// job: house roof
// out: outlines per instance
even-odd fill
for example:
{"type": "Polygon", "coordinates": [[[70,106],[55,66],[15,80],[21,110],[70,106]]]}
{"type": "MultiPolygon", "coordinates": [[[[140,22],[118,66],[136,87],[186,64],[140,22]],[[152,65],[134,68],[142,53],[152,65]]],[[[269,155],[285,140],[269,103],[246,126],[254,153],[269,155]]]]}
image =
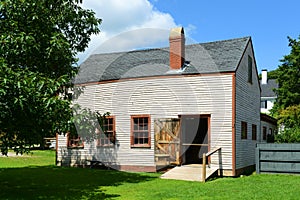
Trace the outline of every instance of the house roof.
{"type": "Polygon", "coordinates": [[[272,124],[275,125],[277,124],[277,120],[274,118],[266,114],[262,113],[260,114],[261,120],[262,121],[264,121],[272,124]]]}
{"type": "Polygon", "coordinates": [[[204,43],[186,45],[185,52],[186,67],[178,71],[170,71],[169,62],[169,48],[162,48],[141,50],[125,52],[98,54],[92,55],[84,62],[80,65],[80,69],[78,74],[74,81],[75,85],[76,84],[105,81],[110,80],[116,80],[124,78],[134,78],[154,76],[166,76],[174,74],[195,74],[206,73],[229,72],[234,72],[238,65],[248,43],[252,39],[248,37],[204,43]]]}
{"type": "MultiPolygon", "coordinates": [[[[278,82],[277,84],[276,79],[269,79],[267,82],[267,84],[261,84],[261,93],[261,97],[275,97],[277,96],[273,90],[278,88],[278,82]]],[[[261,83],[261,79],[260,82],[261,83]]]]}

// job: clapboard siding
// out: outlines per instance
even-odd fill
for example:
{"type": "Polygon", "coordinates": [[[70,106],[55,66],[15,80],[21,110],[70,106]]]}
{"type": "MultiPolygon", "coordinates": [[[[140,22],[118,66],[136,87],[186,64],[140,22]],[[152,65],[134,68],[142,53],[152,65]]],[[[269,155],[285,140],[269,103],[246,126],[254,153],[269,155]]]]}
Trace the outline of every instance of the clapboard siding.
{"type": "MultiPolygon", "coordinates": [[[[211,114],[211,119],[210,123],[211,127],[211,149],[218,147],[222,147],[223,164],[224,169],[232,169],[232,74],[217,74],[206,76],[179,76],[150,78],[127,80],[85,86],[84,92],[76,102],[83,106],[102,113],[109,112],[115,117],[116,123],[116,145],[111,154],[119,165],[155,166],[154,153],[154,119],[165,118],[178,118],[178,115],[191,114],[211,114]],[[130,143],[130,116],[137,114],[149,114],[151,117],[151,148],[131,148],[130,143]]],[[[85,145],[84,150],[98,159],[105,159],[105,153],[101,152],[98,147],[85,145]]]]}
{"type": "Polygon", "coordinates": [[[253,51],[251,42],[249,42],[243,57],[237,70],[236,75],[236,118],[235,122],[236,138],[236,169],[243,168],[255,164],[255,149],[257,141],[252,140],[252,124],[255,124],[257,127],[257,139],[261,138],[260,137],[260,88],[258,80],[256,65],[253,51]],[[252,66],[252,83],[248,83],[248,55],[251,56],[253,61],[252,66]],[[247,139],[241,139],[241,121],[247,122],[247,139]]]}

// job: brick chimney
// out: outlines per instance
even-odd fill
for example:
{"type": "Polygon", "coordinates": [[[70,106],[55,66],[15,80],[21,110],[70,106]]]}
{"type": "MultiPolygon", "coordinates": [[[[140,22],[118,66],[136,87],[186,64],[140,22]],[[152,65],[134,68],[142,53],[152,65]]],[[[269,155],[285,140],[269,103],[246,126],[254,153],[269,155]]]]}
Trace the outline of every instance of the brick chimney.
{"type": "Polygon", "coordinates": [[[175,28],[172,28],[170,32],[169,40],[170,50],[170,69],[173,70],[180,70],[182,67],[184,63],[185,59],[185,40],[184,31],[183,27],[179,27],[175,28]]]}

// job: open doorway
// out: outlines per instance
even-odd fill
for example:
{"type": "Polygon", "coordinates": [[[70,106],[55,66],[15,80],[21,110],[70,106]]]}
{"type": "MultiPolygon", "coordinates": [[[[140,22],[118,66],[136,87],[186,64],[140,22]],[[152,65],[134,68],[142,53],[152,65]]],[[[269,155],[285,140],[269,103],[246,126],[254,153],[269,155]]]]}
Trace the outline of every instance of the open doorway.
{"type": "Polygon", "coordinates": [[[209,116],[193,115],[188,115],[184,116],[185,115],[181,116],[181,134],[182,154],[181,152],[183,164],[201,164],[202,162],[202,157],[203,153],[207,153],[209,149],[209,140],[208,142],[209,134],[209,116]]]}

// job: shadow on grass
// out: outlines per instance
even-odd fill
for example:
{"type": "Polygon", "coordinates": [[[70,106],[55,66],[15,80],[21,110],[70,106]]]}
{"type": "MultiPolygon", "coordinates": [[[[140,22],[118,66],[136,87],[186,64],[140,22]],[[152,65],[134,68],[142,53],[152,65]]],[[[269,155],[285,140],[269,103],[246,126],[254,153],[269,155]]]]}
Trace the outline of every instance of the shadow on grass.
{"type": "Polygon", "coordinates": [[[157,177],[145,174],[123,172],[112,170],[85,169],[79,168],[62,168],[51,166],[47,167],[33,167],[0,169],[0,199],[103,199],[117,197],[120,195],[116,194],[106,194],[102,187],[105,186],[117,186],[124,183],[136,183],[148,181],[157,177]]]}

